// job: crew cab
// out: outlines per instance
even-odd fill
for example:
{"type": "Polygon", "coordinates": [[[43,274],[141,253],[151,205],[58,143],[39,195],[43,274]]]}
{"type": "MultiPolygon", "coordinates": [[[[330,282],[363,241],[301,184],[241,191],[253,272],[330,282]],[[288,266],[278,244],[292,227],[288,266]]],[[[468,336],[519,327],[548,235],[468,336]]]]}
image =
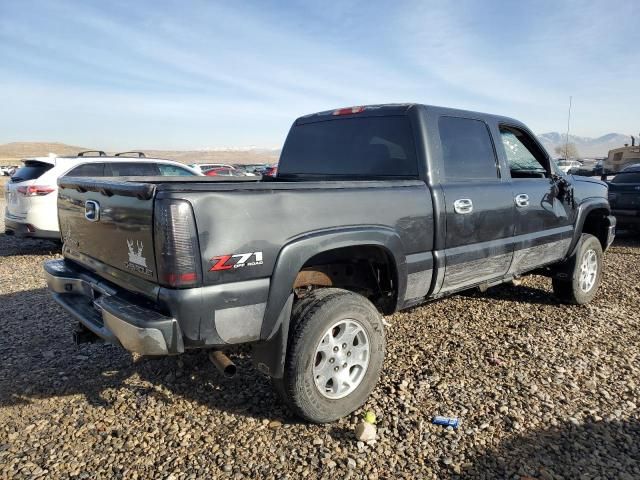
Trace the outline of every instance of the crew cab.
{"type": "Polygon", "coordinates": [[[534,272],[551,278],[555,295],[566,303],[583,304],[594,298],[602,277],[603,253],[613,240],[616,221],[610,214],[605,182],[572,176],[559,171],[526,125],[507,117],[415,104],[359,106],[298,117],[287,136],[275,178],[170,178],[93,179],[66,177],[59,180],[59,216],[64,240],[63,259],[45,263],[46,278],[54,299],[80,321],[82,331],[146,355],[173,355],[196,349],[219,351],[238,344],[251,344],[254,365],[272,378],[276,390],[295,413],[312,422],[328,422],[349,414],[365,402],[380,375],[385,349],[385,331],[382,316],[466,289],[496,285],[534,272]]]}

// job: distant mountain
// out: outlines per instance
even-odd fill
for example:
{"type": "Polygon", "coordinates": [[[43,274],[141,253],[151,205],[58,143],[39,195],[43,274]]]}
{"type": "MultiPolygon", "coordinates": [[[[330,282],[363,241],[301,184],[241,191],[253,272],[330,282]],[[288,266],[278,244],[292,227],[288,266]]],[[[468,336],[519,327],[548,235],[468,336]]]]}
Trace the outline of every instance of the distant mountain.
{"type": "MultiPolygon", "coordinates": [[[[204,150],[181,151],[171,150],[129,149],[144,151],[147,157],[154,157],[175,160],[188,164],[195,163],[236,163],[241,164],[264,163],[274,163],[278,161],[280,149],[268,149],[249,146],[247,147],[210,148],[204,150]]],[[[62,143],[28,142],[13,142],[5,144],[0,144],[0,165],[9,165],[18,164],[21,159],[30,157],[47,156],[50,152],[59,155],[75,155],[81,151],[96,149],[67,145],[62,143]]],[[[107,151],[108,155],[116,152],[107,151]]]]}
{"type": "MultiPolygon", "coordinates": [[[[618,133],[611,133],[595,138],[569,135],[569,143],[575,144],[581,157],[605,157],[610,149],[621,147],[626,143],[630,144],[631,141],[630,136],[618,133]]],[[[565,146],[566,135],[558,132],[549,132],[537,136],[540,141],[550,154],[554,157],[558,156],[554,151],[557,146],[565,146]]]]}

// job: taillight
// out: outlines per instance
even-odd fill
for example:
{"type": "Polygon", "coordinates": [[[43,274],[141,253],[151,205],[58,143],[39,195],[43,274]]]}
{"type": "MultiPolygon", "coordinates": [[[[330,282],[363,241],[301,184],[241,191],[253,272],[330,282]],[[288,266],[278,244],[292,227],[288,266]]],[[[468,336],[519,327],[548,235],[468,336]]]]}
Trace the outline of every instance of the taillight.
{"type": "Polygon", "coordinates": [[[163,285],[175,288],[184,288],[196,286],[200,283],[202,276],[200,256],[193,212],[189,202],[181,200],[160,199],[156,200],[154,226],[156,257],[159,282],[163,285]]]}
{"type": "Polygon", "coordinates": [[[365,110],[365,106],[355,106],[353,107],[343,108],[335,110],[332,115],[336,116],[341,115],[348,115],[353,114],[360,113],[365,110]]]}
{"type": "Polygon", "coordinates": [[[42,196],[46,195],[55,191],[55,187],[47,186],[22,186],[17,188],[17,192],[25,196],[42,196]]]}

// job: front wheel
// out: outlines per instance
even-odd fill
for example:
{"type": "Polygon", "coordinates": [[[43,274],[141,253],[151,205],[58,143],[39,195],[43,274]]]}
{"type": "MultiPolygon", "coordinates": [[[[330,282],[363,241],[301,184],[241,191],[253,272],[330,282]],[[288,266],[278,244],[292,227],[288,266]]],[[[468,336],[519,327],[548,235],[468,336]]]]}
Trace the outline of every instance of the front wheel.
{"type": "Polygon", "coordinates": [[[559,273],[563,276],[553,277],[552,284],[554,293],[558,299],[566,303],[575,304],[585,304],[590,302],[596,294],[602,277],[603,265],[603,253],[601,244],[595,236],[588,234],[582,234],[576,251],[567,261],[563,269],[559,273]]]}
{"type": "Polygon", "coordinates": [[[317,423],[331,422],[349,414],[364,404],[378,380],[384,358],[385,340],[381,315],[369,300],[360,295],[342,289],[319,289],[298,302],[294,309],[291,320],[291,328],[283,379],[272,379],[276,390],[282,398],[297,415],[309,421],[317,423]]]}

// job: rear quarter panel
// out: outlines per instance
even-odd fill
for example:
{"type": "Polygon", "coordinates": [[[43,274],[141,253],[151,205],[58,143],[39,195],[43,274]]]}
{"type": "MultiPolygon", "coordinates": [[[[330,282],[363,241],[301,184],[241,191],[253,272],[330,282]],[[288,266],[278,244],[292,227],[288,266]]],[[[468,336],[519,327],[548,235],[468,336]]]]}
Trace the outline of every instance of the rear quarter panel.
{"type": "MultiPolygon", "coordinates": [[[[307,234],[338,227],[359,226],[383,226],[394,229],[401,238],[405,254],[431,251],[433,244],[433,218],[431,198],[427,186],[421,181],[387,181],[383,182],[318,182],[261,184],[261,188],[241,188],[225,191],[170,193],[177,197],[189,200],[194,208],[203,263],[204,283],[208,285],[268,277],[272,274],[279,253],[284,246],[307,234]],[[211,268],[224,256],[254,253],[259,251],[262,264],[216,271],[211,268]]],[[[333,245],[327,244],[323,248],[329,251],[333,245]]],[[[248,262],[255,260],[255,255],[248,262]]]]}

